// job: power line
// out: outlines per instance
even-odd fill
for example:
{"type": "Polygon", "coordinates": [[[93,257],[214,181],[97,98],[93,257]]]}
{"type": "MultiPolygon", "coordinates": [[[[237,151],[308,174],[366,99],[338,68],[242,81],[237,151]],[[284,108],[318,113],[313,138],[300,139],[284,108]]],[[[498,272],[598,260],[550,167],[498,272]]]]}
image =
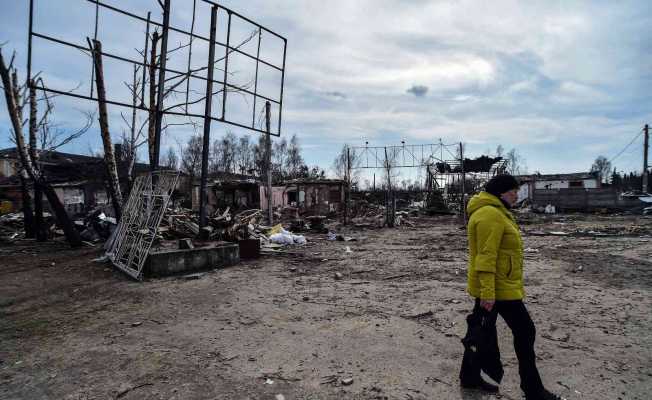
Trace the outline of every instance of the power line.
{"type": "Polygon", "coordinates": [[[615,156],[610,159],[609,162],[610,163],[624,153],[630,145],[634,143],[635,140],[643,134],[643,131],[641,131],[615,156]]]}

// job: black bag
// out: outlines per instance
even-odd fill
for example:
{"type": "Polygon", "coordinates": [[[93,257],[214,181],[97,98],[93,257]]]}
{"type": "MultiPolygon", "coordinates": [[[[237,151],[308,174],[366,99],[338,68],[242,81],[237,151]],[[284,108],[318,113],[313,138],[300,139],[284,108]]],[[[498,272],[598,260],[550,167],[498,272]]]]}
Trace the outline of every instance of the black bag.
{"type": "Polygon", "coordinates": [[[467,332],[465,336],[461,341],[465,348],[465,353],[463,363],[463,370],[468,372],[480,370],[484,372],[492,379],[499,384],[504,376],[504,372],[500,357],[497,336],[496,323],[497,313],[494,307],[491,313],[479,306],[479,301],[477,301],[473,311],[466,319],[468,326],[467,332]]]}

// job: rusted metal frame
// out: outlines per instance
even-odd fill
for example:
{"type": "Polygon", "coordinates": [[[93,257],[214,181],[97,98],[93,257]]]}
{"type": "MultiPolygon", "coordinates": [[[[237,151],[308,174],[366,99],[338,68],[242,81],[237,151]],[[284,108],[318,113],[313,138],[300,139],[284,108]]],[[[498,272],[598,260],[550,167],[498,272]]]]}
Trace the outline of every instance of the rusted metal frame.
{"type": "Polygon", "coordinates": [[[255,126],[256,110],[257,90],[259,63],[260,50],[262,35],[262,31],[259,27],[258,32],[258,42],[257,47],[256,66],[255,70],[254,89],[253,107],[252,116],[252,128],[256,127],[255,126]]]}
{"type": "MultiPolygon", "coordinates": [[[[98,30],[99,22],[99,5],[96,4],[95,13],[94,33],[93,40],[94,42],[97,41],[98,30]]],[[[94,73],[95,75],[95,69],[93,65],[92,64],[91,73],[90,97],[93,97],[94,80],[95,78],[94,73]]]]}
{"type": "Polygon", "coordinates": [[[201,167],[200,190],[200,203],[199,207],[200,221],[199,225],[200,229],[207,225],[206,205],[207,197],[206,188],[207,190],[208,164],[208,160],[210,144],[211,117],[212,111],[212,107],[213,87],[212,82],[215,64],[215,39],[217,27],[217,18],[218,6],[212,6],[211,11],[210,34],[211,38],[209,45],[207,79],[203,130],[202,161],[201,167]]]}
{"type": "MultiPolygon", "coordinates": [[[[63,91],[42,86],[36,85],[36,89],[60,95],[63,95],[93,101],[97,101],[97,98],[92,98],[88,96],[63,91]]],[[[199,118],[205,117],[201,114],[187,113],[168,111],[164,111],[164,114],[199,118]]],[[[229,121],[228,124],[266,134],[266,130],[252,128],[249,126],[234,122],[229,121]]],[[[129,108],[133,108],[133,105],[125,103],[109,100],[107,99],[105,103],[129,108]]],[[[210,117],[211,121],[224,122],[220,118],[214,117],[210,117]]],[[[145,107],[135,107],[138,109],[144,111],[149,111],[149,108],[145,107]]],[[[269,133],[273,136],[279,136],[279,133],[269,133]]]]}
{"type": "MultiPolygon", "coordinates": [[[[94,4],[98,4],[102,7],[104,7],[118,13],[146,22],[145,18],[140,16],[104,3],[98,0],[85,0],[94,4]]],[[[285,38],[254,22],[245,17],[242,16],[233,11],[231,11],[222,6],[218,6],[221,8],[229,11],[233,14],[257,27],[273,34],[284,40],[285,38]]],[[[210,39],[201,35],[198,35],[169,25],[169,30],[189,36],[191,36],[196,39],[200,39],[208,42],[210,39]]],[[[255,57],[236,48],[229,48],[233,51],[255,60],[255,57]]],[[[259,62],[280,71],[283,69],[271,63],[261,59],[259,62]]],[[[151,23],[160,27],[164,27],[164,24],[152,20],[151,23]]],[[[227,46],[223,42],[216,41],[216,44],[223,46],[227,46]]],[[[208,3],[217,5],[218,4],[210,2],[208,3]]]]}
{"type": "MultiPolygon", "coordinates": [[[[88,51],[87,47],[79,45],[36,32],[32,32],[34,36],[60,44],[72,47],[84,51],[88,51]]],[[[109,53],[101,52],[100,54],[107,57],[129,63],[142,66],[146,68],[150,65],[150,63],[138,61],[109,53]]],[[[205,81],[208,79],[202,76],[176,70],[170,68],[166,68],[166,72],[171,72],[179,75],[170,79],[178,78],[184,76],[205,81]]],[[[236,89],[247,94],[254,95],[254,93],[246,89],[227,83],[226,84],[226,88],[236,89]]],[[[280,101],[272,99],[260,94],[256,94],[256,96],[272,103],[279,104],[280,106],[280,101]]],[[[224,81],[213,80],[213,83],[224,85],[224,81]]],[[[158,71],[162,69],[157,66],[158,71]]],[[[237,125],[243,127],[248,127],[243,125],[237,125]]],[[[192,114],[187,114],[188,116],[192,116],[192,114]]]]}
{"type": "Polygon", "coordinates": [[[225,49],[224,64],[224,76],[223,80],[222,103],[222,120],[225,121],[225,116],[227,93],[227,83],[226,85],[228,74],[228,69],[230,36],[231,32],[231,23],[232,13],[227,10],[228,14],[227,31],[227,41],[225,49]]]}
{"type": "Polygon", "coordinates": [[[264,27],[244,16],[235,11],[209,0],[201,0],[204,2],[215,6],[219,6],[222,9],[229,13],[234,15],[243,20],[251,24],[259,27],[263,29],[269,33],[281,39],[285,40],[285,38],[277,33],[269,29],[264,27]]]}
{"type": "MultiPolygon", "coordinates": [[[[193,11],[192,17],[190,34],[189,43],[188,57],[187,70],[191,71],[192,47],[193,38],[195,22],[196,14],[196,0],[193,0],[193,11]]],[[[188,112],[188,108],[190,87],[190,79],[187,79],[186,84],[186,94],[185,103],[186,107],[185,111],[188,112]]],[[[209,46],[213,47],[214,38],[211,31],[211,40],[209,46]]]]}
{"type": "Polygon", "coordinates": [[[283,61],[281,73],[281,83],[279,103],[279,113],[278,130],[279,135],[281,131],[282,110],[282,106],[284,86],[285,72],[286,55],[287,43],[287,39],[283,38],[282,38],[284,42],[283,57],[283,61]]]}

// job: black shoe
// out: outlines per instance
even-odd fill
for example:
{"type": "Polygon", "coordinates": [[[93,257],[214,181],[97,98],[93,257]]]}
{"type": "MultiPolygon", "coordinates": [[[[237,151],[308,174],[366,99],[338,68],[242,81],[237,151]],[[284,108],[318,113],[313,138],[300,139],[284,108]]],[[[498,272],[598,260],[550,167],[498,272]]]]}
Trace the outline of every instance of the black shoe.
{"type": "Polygon", "coordinates": [[[461,381],[461,387],[465,389],[471,389],[483,391],[489,393],[496,393],[499,391],[499,387],[487,382],[484,379],[480,378],[478,379],[480,380],[472,383],[461,381]]]}
{"type": "Polygon", "coordinates": [[[566,399],[549,391],[545,389],[543,391],[538,394],[534,395],[527,395],[525,396],[526,400],[564,400],[566,399]]]}

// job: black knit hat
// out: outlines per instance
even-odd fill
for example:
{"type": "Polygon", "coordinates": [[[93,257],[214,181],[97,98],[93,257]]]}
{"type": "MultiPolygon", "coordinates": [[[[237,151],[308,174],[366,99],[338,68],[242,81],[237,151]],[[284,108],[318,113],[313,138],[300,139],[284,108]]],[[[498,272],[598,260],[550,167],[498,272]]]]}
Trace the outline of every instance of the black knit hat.
{"type": "Polygon", "coordinates": [[[507,174],[503,174],[501,175],[497,175],[490,179],[485,186],[485,191],[497,197],[499,197],[504,193],[509,191],[520,187],[518,180],[511,175],[507,174]]]}

